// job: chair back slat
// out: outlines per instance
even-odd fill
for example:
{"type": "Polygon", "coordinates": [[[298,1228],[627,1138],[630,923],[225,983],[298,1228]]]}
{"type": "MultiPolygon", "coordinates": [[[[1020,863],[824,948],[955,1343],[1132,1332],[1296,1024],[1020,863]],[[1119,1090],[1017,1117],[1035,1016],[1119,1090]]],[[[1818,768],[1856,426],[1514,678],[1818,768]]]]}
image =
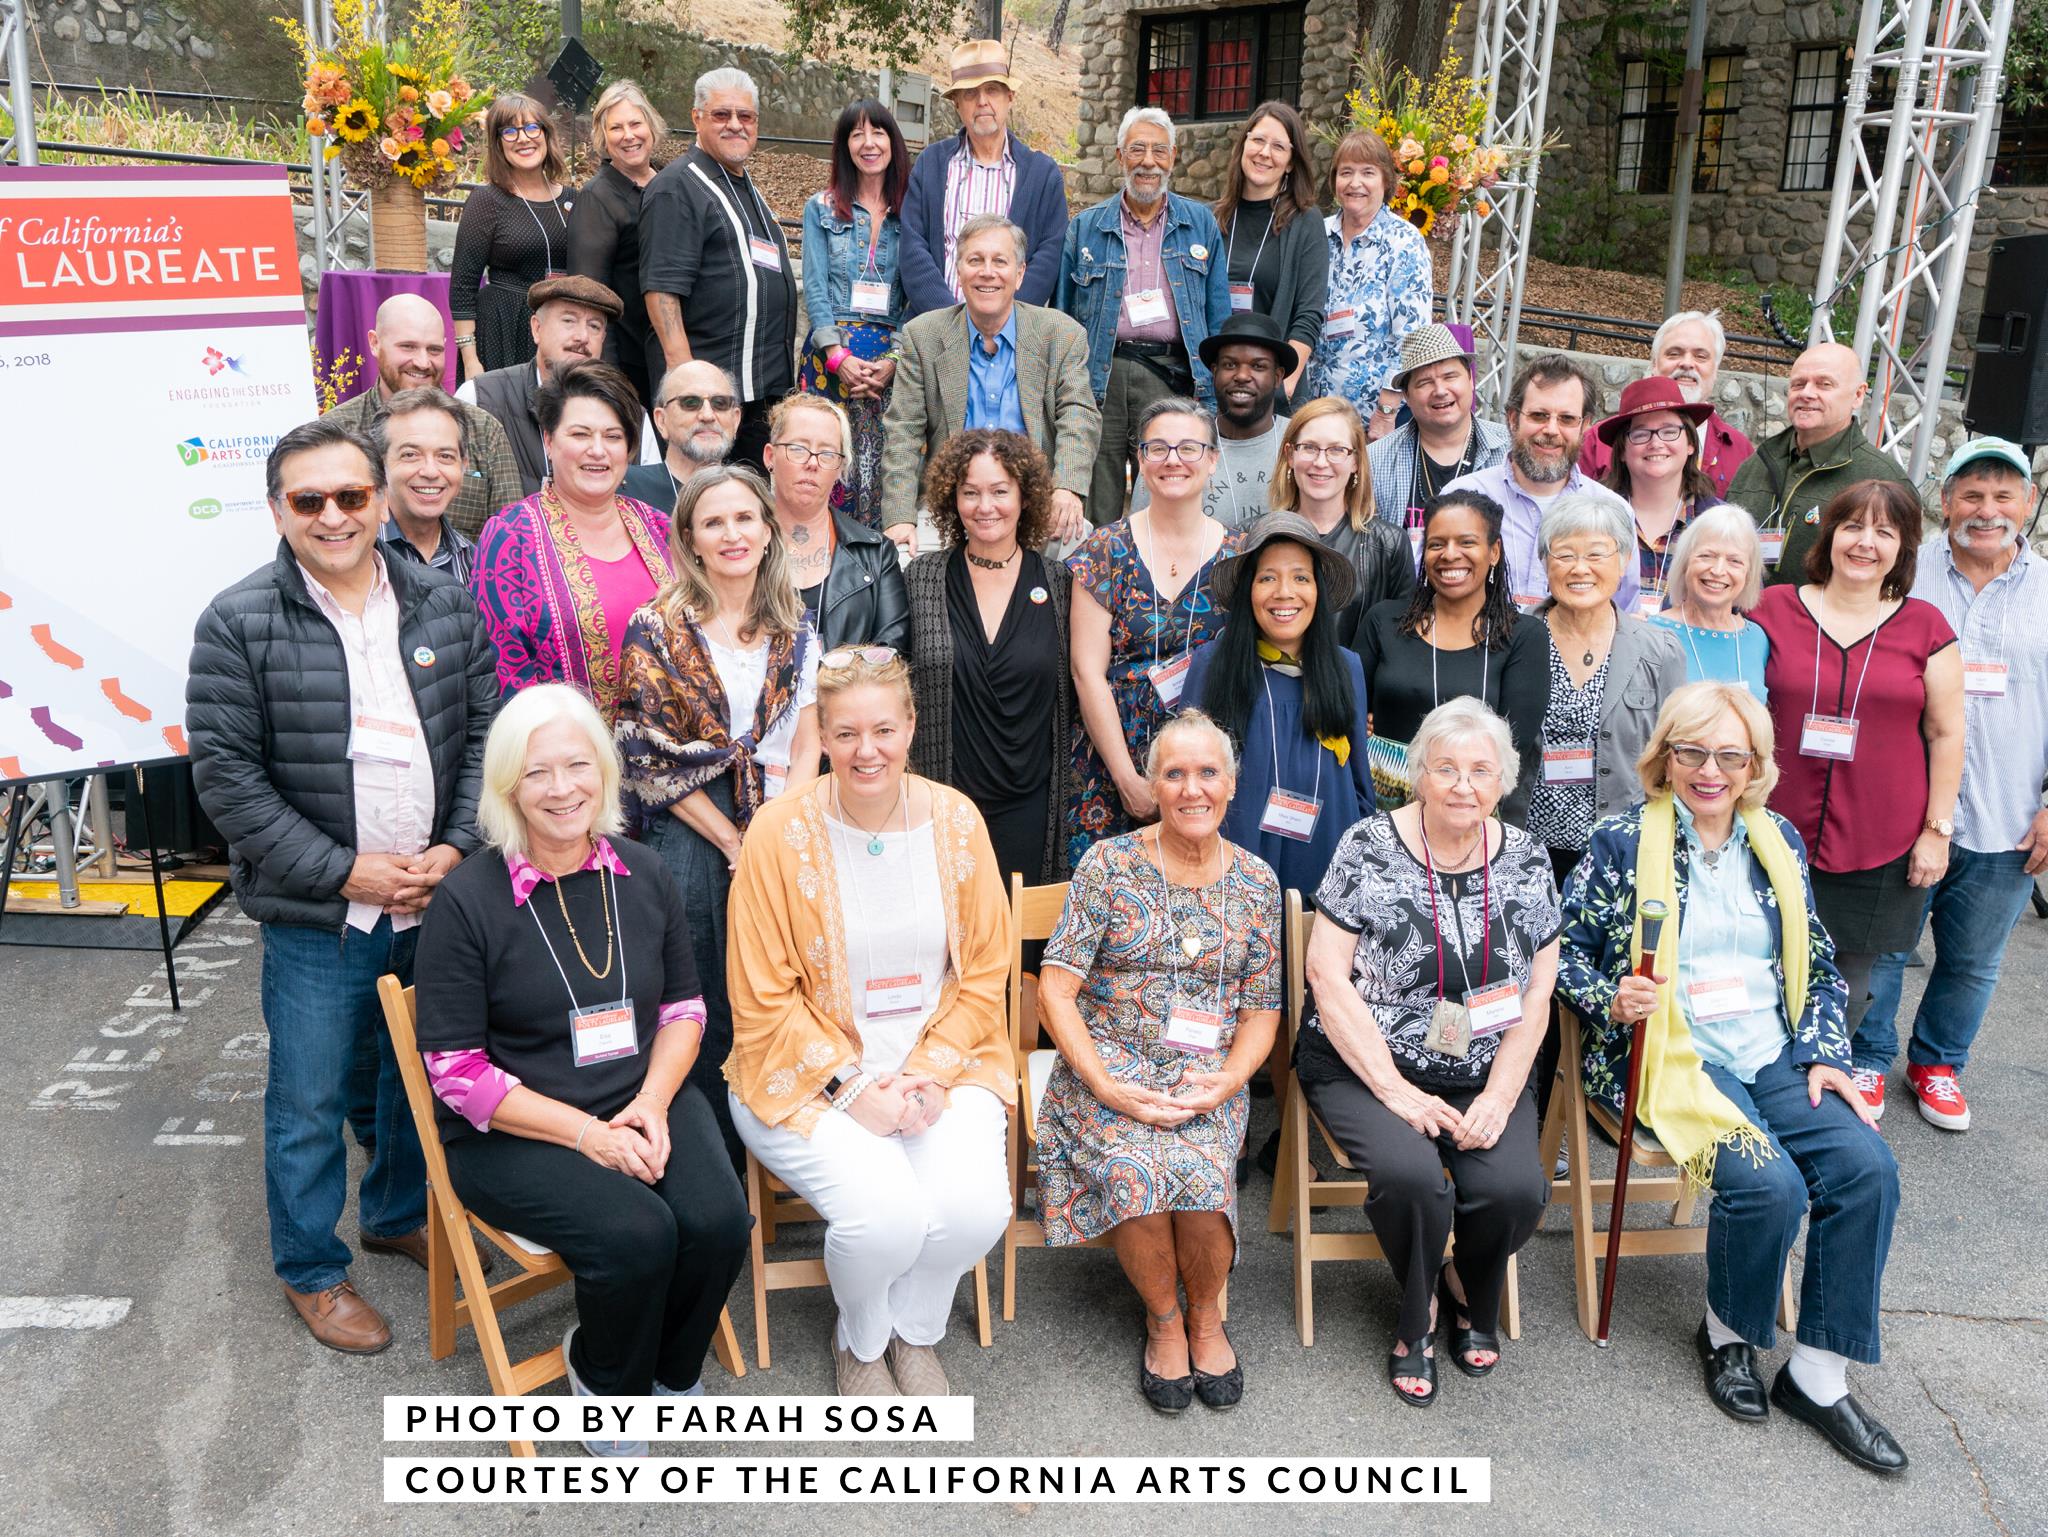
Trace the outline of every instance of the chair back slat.
{"type": "Polygon", "coordinates": [[[1012,873],[1010,884],[1013,948],[1010,966],[1008,1037],[1021,1077],[1024,1065],[1024,1054],[1039,1047],[1039,1028],[1035,982],[1028,990],[1022,964],[1024,944],[1049,939],[1057,926],[1065,904],[1070,883],[1025,887],[1021,873],[1012,873]]]}
{"type": "Polygon", "coordinates": [[[1285,990],[1283,1016],[1287,1053],[1290,1060],[1305,1016],[1306,998],[1305,965],[1305,948],[1314,915],[1305,911],[1301,892],[1290,887],[1284,894],[1284,922],[1283,929],[1285,990]]]}
{"type": "Polygon", "coordinates": [[[429,1189],[453,1232],[468,1218],[453,1190],[439,1132],[434,1099],[415,1035],[416,1001],[414,988],[402,986],[395,975],[387,974],[378,979],[378,992],[414,1123],[427,1166],[429,1189]]]}

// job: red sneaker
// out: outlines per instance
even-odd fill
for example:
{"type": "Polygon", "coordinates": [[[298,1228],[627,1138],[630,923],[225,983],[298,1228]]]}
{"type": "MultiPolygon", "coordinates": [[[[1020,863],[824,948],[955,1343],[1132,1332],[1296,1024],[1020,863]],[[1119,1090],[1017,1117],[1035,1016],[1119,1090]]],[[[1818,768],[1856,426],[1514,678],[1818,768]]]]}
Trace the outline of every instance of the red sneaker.
{"type": "Polygon", "coordinates": [[[1954,1068],[1949,1066],[1909,1064],[1906,1070],[1907,1080],[1917,1099],[1920,1113],[1930,1124],[1948,1131],[1961,1132],[1969,1128],[1971,1120],[1970,1110],[1960,1088],[1954,1068]]]}
{"type": "Polygon", "coordinates": [[[1885,1074],[1866,1069],[1855,1069],[1850,1074],[1853,1085],[1874,1119],[1881,1119],[1885,1109],[1885,1074]]]}

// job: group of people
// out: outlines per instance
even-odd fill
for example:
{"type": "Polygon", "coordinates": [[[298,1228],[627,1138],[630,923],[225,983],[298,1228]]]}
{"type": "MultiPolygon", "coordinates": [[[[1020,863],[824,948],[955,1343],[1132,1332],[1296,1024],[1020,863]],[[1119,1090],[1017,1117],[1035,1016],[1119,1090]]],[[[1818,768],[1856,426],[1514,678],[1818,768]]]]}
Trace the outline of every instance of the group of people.
{"type": "Polygon", "coordinates": [[[262,927],[271,1066],[265,1153],[274,1265],[293,1309],[333,1349],[382,1350],[390,1327],[348,1280],[346,1125],[362,1137],[361,1246],[426,1262],[424,1171],[375,984],[418,977],[418,1036],[457,1195],[488,1221],[562,1254],[578,1285],[565,1359],[577,1393],[690,1394],[748,1241],[739,1174],[750,1154],[823,1215],[840,1391],[937,1393],[954,1290],[1011,1220],[1010,882],[1068,884],[1036,993],[1058,1060],[1036,1108],[1039,1216],[1050,1244],[1108,1241],[1144,1305],[1138,1389],[1161,1412],[1238,1403],[1245,1374],[1222,1322],[1254,1074],[1287,1071],[1371,1188],[1366,1211],[1402,1291],[1386,1373],[1403,1404],[1434,1402],[1438,1325],[1467,1377],[1497,1368],[1503,1280],[1549,1196],[1536,1127],[1558,1070],[1615,1104],[1638,1071],[1641,1119],[1714,1199],[1699,1350],[1712,1401],[1745,1420],[1778,1406],[1878,1472],[1906,1456],[1846,1388],[1848,1362],[1873,1363],[1898,1174],[1881,1135],[1904,961],[1930,914],[1937,950],[1905,1070],[1923,1117],[1967,1129],[1959,1076],[2048,841],[2048,633],[2028,455],[1993,438],[1952,453],[1934,542],[1914,491],[1854,425],[1864,388],[1847,348],[1813,347],[1792,368],[1787,430],[1754,449],[1709,403],[1724,339],[1712,315],[1674,315],[1612,413],[1582,366],[1552,354],[1518,370],[1500,424],[1476,415],[1471,334],[1430,320],[1427,258],[1385,200],[1396,169],[1371,133],[1337,144],[1323,236],[1306,125],[1281,103],[1251,115],[1215,210],[1170,192],[1174,125],[1151,108],[1122,123],[1123,192],[1069,222],[1057,167],[1010,135],[1001,45],[969,43],[953,59],[961,133],[910,160],[885,108],[860,102],[840,120],[831,189],[805,206],[803,338],[787,245],[747,172],[759,96],[736,70],[697,82],[694,150],[657,171],[661,117],[624,81],[594,111],[605,172],[569,199],[547,114],[514,96],[491,108],[492,239],[541,246],[520,357],[501,294],[456,321],[474,375],[459,399],[438,389],[447,338],[424,300],[392,299],[369,338],[374,387],[276,443],[266,470],[277,558],[215,598],[195,636],[187,724],[199,798],[229,840],[236,895],[262,927]],[[1288,889],[1313,908],[1306,1017],[1291,1061],[1277,1058],[1288,889]],[[1768,1391],[1756,1361],[1799,1221],[1810,1216],[1797,1345],[1768,1391]],[[1557,1005],[1583,1018],[1585,1061],[1556,1065],[1557,1005]],[[1637,918],[1653,896],[1674,914],[1647,958],[1637,918]]]}

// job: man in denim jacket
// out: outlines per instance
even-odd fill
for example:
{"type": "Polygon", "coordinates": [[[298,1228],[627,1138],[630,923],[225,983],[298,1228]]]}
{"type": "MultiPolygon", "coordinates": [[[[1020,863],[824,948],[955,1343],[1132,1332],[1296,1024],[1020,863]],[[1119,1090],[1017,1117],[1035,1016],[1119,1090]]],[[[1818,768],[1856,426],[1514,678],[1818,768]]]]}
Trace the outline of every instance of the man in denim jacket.
{"type": "Polygon", "coordinates": [[[1067,229],[1054,307],[1078,319],[1088,333],[1090,382],[1102,411],[1102,431],[1088,503],[1092,521],[1107,524],[1123,514],[1131,426],[1151,401],[1173,395],[1194,395],[1214,409],[1214,387],[1198,348],[1231,313],[1220,229],[1208,207],[1167,190],[1174,158],[1175,125],[1159,108],[1137,107],[1126,113],[1118,131],[1118,158],[1126,174],[1121,192],[1078,216],[1067,229]]]}

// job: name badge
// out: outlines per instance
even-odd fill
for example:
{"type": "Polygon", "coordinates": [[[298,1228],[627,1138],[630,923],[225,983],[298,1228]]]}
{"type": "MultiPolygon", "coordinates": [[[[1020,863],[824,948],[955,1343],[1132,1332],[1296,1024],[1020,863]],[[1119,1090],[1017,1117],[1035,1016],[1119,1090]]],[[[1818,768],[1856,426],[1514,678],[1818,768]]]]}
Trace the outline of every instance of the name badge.
{"type": "Polygon", "coordinates": [[[1965,694],[1976,697],[2003,697],[2007,694],[2008,667],[2005,663],[1967,662],[1963,666],[1965,694]]]}
{"type": "Polygon", "coordinates": [[[1270,791],[1259,825],[1261,830],[1299,841],[1307,841],[1312,837],[1321,804],[1319,798],[1287,791],[1276,787],[1270,791]]]}
{"type": "Polygon", "coordinates": [[[1546,595],[1541,593],[1514,593],[1511,599],[1518,609],[1527,612],[1532,612],[1539,607],[1546,601],[1546,595]]]}
{"type": "Polygon", "coordinates": [[[1782,555],[1786,540],[1786,533],[1782,528],[1761,529],[1758,534],[1761,554],[1766,566],[1775,569],[1782,555]]]}
{"type": "Polygon", "coordinates": [[[1837,717],[1808,713],[1803,718],[1799,750],[1802,755],[1849,761],[1854,757],[1858,726],[1858,721],[1850,717],[1837,717]]]}
{"type": "Polygon", "coordinates": [[[1639,590],[1634,607],[1638,617],[1651,618],[1663,612],[1665,599],[1664,592],[1647,589],[1639,590]]]}
{"type": "Polygon", "coordinates": [[[1521,995],[1516,983],[1510,978],[1494,984],[1472,989],[1466,993],[1464,1003],[1471,1022],[1471,1033],[1476,1036],[1494,1034],[1521,1022],[1523,1015],[1521,995]]]}
{"type": "Polygon", "coordinates": [[[1228,286],[1232,313],[1248,312],[1253,308],[1254,294],[1253,284],[1245,283],[1233,283],[1228,286]]]}
{"type": "Polygon", "coordinates": [[[856,279],[852,284],[851,307],[858,312],[873,314],[886,314],[889,308],[889,284],[880,281],[856,279]]]}
{"type": "Polygon", "coordinates": [[[630,998],[620,1002],[572,1009],[570,1015],[575,1065],[580,1068],[623,1057],[637,1055],[639,1050],[634,1009],[630,998]]]}
{"type": "Polygon", "coordinates": [[[1159,663],[1148,669],[1148,676],[1162,704],[1169,709],[1175,708],[1183,691],[1192,660],[1191,653],[1172,661],[1159,663]]]}
{"type": "Polygon", "coordinates": [[[1357,318],[1354,308],[1344,307],[1327,312],[1322,334],[1327,338],[1336,339],[1352,336],[1357,330],[1357,318]]]}
{"type": "Polygon", "coordinates": [[[869,1020],[899,1017],[918,1013],[922,1007],[922,981],[915,973],[896,977],[870,979],[865,986],[865,1014],[869,1020]]]}
{"type": "Polygon", "coordinates": [[[350,759],[400,766],[411,766],[418,729],[413,725],[360,713],[355,716],[347,755],[350,759]]]}
{"type": "Polygon", "coordinates": [[[1128,321],[1135,327],[1161,323],[1169,320],[1169,307],[1164,290],[1154,289],[1141,292],[1128,293],[1124,299],[1128,321]]]}
{"type": "Polygon", "coordinates": [[[1411,558],[1416,567],[1420,568],[1423,540],[1423,529],[1419,524],[1409,527],[1408,534],[1409,541],[1411,548],[1411,558]]]}
{"type": "Polygon", "coordinates": [[[1704,979],[1687,985],[1688,1002],[1696,1022],[1705,1023],[1743,1017],[1752,1011],[1744,979],[1738,975],[1704,979]]]}
{"type": "Polygon", "coordinates": [[[763,799],[773,799],[781,793],[786,783],[788,774],[788,765],[765,763],[760,765],[763,778],[763,799]]]}
{"type": "Polygon", "coordinates": [[[1590,744],[1543,748],[1542,781],[1547,784],[1578,784],[1591,783],[1595,776],[1595,750],[1590,744]]]}
{"type": "Polygon", "coordinates": [[[1163,1039],[1168,1044],[1185,1051],[1212,1052],[1219,1051],[1225,1016],[1219,1013],[1198,1010],[1182,1006],[1170,1008],[1163,1039]]]}
{"type": "Polygon", "coordinates": [[[1435,1005],[1424,1040],[1427,1049],[1442,1056],[1462,1059],[1469,1054],[1473,1024],[1471,1012],[1464,1004],[1448,999],[1439,999],[1435,1005]]]}
{"type": "Polygon", "coordinates": [[[756,266],[773,271],[779,271],[782,265],[780,248],[773,240],[758,236],[750,236],[749,243],[751,259],[756,266]]]}

